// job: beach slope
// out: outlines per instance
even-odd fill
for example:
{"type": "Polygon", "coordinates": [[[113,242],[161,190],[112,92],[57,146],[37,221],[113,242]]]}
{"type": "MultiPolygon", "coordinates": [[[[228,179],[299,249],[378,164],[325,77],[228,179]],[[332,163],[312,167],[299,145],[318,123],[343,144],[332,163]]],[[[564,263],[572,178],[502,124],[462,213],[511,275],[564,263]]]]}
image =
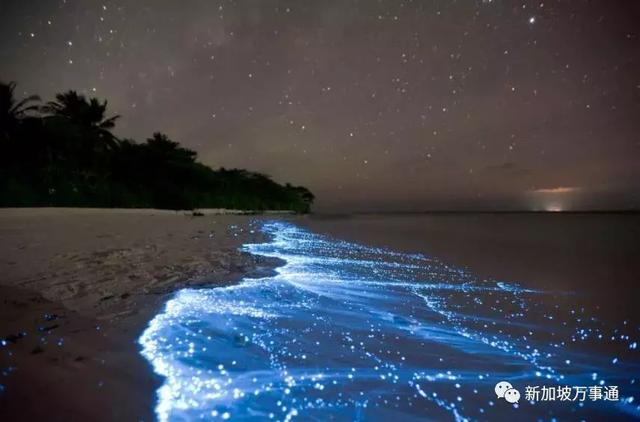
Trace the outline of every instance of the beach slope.
{"type": "Polygon", "coordinates": [[[259,240],[259,234],[251,232],[250,217],[234,215],[211,215],[197,216],[184,212],[149,210],[49,209],[1,209],[0,212],[0,367],[0,420],[133,420],[152,420],[156,389],[160,381],[140,354],[136,340],[148,322],[173,292],[183,287],[216,286],[235,282],[247,275],[261,275],[270,271],[275,263],[239,251],[238,247],[245,242],[259,240]]]}

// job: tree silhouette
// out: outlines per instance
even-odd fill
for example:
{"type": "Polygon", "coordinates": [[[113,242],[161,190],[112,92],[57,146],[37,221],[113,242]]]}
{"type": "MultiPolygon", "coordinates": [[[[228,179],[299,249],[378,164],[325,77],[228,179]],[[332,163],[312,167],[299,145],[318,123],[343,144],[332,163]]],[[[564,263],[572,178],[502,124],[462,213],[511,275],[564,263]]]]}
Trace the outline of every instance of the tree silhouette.
{"type": "Polygon", "coordinates": [[[83,135],[88,135],[95,141],[99,141],[97,147],[106,147],[110,148],[116,145],[117,140],[111,131],[115,126],[115,122],[121,116],[117,115],[106,118],[107,102],[106,100],[101,103],[98,99],[94,98],[88,99],[83,95],[77,93],[76,91],[71,90],[63,93],[60,93],[55,96],[56,100],[48,102],[46,106],[42,107],[42,111],[50,116],[67,119],[85,132],[83,135]]]}
{"type": "Polygon", "coordinates": [[[15,129],[20,120],[26,117],[30,111],[38,111],[38,105],[28,105],[41,99],[36,95],[29,96],[19,101],[16,99],[14,94],[16,86],[15,82],[4,83],[0,81],[0,128],[4,140],[8,139],[11,130],[15,129]]]}
{"type": "Polygon", "coordinates": [[[148,207],[171,209],[216,208],[230,208],[256,211],[274,209],[308,213],[314,197],[306,188],[279,184],[266,175],[241,169],[223,169],[215,170],[197,161],[197,152],[183,147],[160,132],[155,133],[142,144],[129,139],[118,140],[111,132],[119,116],[107,117],[107,102],[92,98],[88,99],[73,90],[58,94],[42,108],[32,104],[38,97],[32,96],[19,101],[14,97],[15,83],[0,84],[0,114],[2,134],[0,141],[0,206],[59,206],[148,207]],[[30,114],[37,111],[44,115],[30,114]]]}
{"type": "Polygon", "coordinates": [[[165,159],[176,161],[193,162],[198,154],[194,151],[180,147],[179,143],[172,141],[164,134],[156,131],[151,138],[147,139],[146,146],[147,144],[148,149],[152,154],[163,157],[165,159]]]}

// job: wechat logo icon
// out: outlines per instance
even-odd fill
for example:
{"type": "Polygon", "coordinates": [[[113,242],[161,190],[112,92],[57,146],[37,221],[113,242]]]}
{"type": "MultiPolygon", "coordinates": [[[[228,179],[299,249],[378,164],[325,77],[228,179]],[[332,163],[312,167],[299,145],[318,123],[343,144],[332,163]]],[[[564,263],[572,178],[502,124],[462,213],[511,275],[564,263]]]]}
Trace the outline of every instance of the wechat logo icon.
{"type": "Polygon", "coordinates": [[[502,381],[497,383],[494,389],[496,394],[498,398],[504,398],[508,402],[513,404],[518,403],[519,399],[520,399],[520,395],[519,391],[514,388],[510,383],[505,381],[502,381]]]}

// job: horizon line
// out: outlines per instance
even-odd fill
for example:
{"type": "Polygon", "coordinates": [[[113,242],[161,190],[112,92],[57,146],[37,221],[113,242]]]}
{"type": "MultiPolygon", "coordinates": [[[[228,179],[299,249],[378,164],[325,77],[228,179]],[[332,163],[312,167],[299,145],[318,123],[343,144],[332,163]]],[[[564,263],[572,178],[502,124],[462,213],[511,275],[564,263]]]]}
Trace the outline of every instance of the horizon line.
{"type": "Polygon", "coordinates": [[[543,210],[489,210],[485,209],[473,210],[457,210],[453,209],[439,210],[425,210],[411,211],[403,210],[381,211],[360,211],[342,212],[320,211],[312,211],[310,215],[405,215],[428,214],[636,214],[640,213],[640,208],[631,208],[627,209],[609,209],[587,210],[559,210],[555,211],[543,210]]]}

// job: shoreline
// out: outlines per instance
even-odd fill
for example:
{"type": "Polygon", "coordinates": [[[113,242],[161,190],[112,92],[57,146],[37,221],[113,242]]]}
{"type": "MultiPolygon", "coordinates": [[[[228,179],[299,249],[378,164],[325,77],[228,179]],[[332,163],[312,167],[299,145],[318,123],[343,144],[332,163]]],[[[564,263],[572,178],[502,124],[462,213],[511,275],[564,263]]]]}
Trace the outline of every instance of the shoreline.
{"type": "Polygon", "coordinates": [[[344,218],[330,218],[314,216],[297,220],[305,228],[344,240],[376,247],[384,247],[402,253],[421,253],[453,266],[466,270],[482,278],[518,283],[527,288],[557,293],[556,300],[566,306],[575,306],[576,301],[586,306],[597,309],[613,321],[640,321],[634,302],[637,276],[640,266],[636,256],[636,240],[640,231],[640,214],[628,213],[556,213],[470,213],[399,215],[367,215],[344,218]]]}
{"type": "Polygon", "coordinates": [[[265,241],[261,232],[251,230],[251,219],[245,216],[213,214],[197,218],[170,211],[130,210],[62,209],[0,209],[0,243],[5,254],[0,260],[0,269],[5,275],[0,282],[3,307],[0,311],[0,338],[4,339],[0,352],[0,419],[25,420],[44,418],[51,420],[155,420],[156,391],[163,380],[140,353],[138,339],[150,321],[176,291],[189,287],[215,287],[236,284],[243,279],[268,275],[278,266],[277,262],[238,250],[243,243],[265,241]]]}
{"type": "MultiPolygon", "coordinates": [[[[99,212],[43,213],[39,209],[31,215],[3,215],[0,209],[0,244],[5,252],[0,257],[0,270],[12,277],[0,280],[0,338],[6,341],[0,349],[0,419],[5,420],[155,420],[156,393],[165,378],[155,373],[153,365],[141,353],[140,337],[176,291],[185,288],[206,289],[234,285],[247,278],[259,278],[275,273],[281,259],[238,251],[242,244],[267,242],[271,236],[258,230],[257,223],[268,218],[228,215],[199,217],[177,214],[99,212]]],[[[426,253],[445,265],[468,270],[483,280],[496,278],[484,274],[499,270],[523,275],[523,281],[546,283],[534,286],[546,291],[564,280],[597,285],[598,272],[615,268],[613,257],[632,274],[635,267],[625,260],[633,243],[632,232],[639,226],[626,218],[579,217],[558,227],[556,219],[478,215],[463,218],[454,216],[388,219],[360,218],[330,220],[305,217],[282,219],[313,232],[369,247],[381,247],[402,253],[426,253]],[[600,241],[584,241],[600,231],[600,241]],[[605,239],[615,239],[615,247],[605,239]],[[587,259],[590,267],[581,265],[587,259]]],[[[598,293],[598,303],[580,303],[613,326],[621,321],[617,312],[626,311],[617,295],[614,313],[600,302],[606,295],[598,293]]],[[[575,306],[575,297],[553,296],[554,303],[567,310],[575,306]]],[[[621,356],[613,343],[605,349],[610,356],[621,356]]],[[[236,348],[218,358],[236,359],[236,348]]],[[[518,277],[497,278],[520,281],[518,277]]]]}

